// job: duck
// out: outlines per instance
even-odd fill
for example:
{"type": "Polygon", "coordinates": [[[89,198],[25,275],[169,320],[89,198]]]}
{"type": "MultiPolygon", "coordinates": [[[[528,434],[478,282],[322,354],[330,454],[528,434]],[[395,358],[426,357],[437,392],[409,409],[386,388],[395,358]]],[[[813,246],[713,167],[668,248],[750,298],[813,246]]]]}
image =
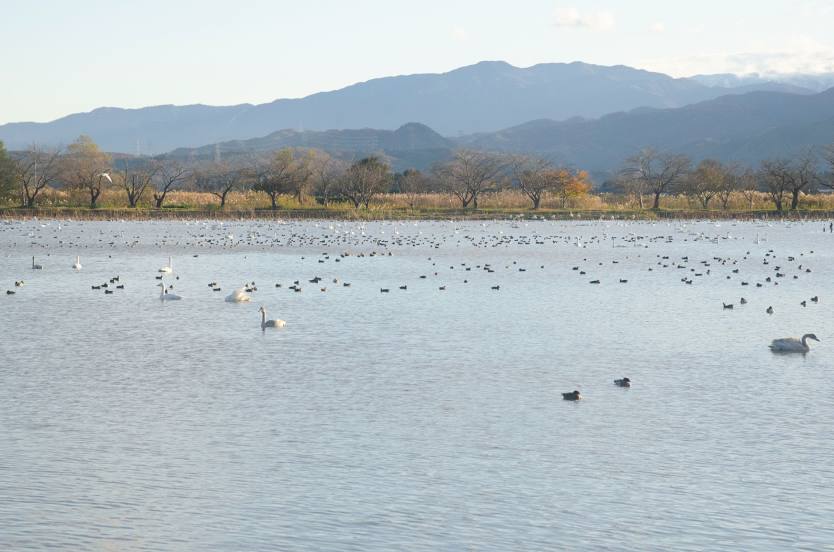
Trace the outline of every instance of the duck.
{"type": "Polygon", "coordinates": [[[631,387],[631,382],[629,378],[625,377],[621,379],[614,380],[615,385],[622,387],[627,388],[631,387]]]}
{"type": "Polygon", "coordinates": [[[766,309],[766,313],[770,315],[772,315],[774,312],[774,310],[772,306],[770,306],[766,309]]]}
{"type": "Polygon", "coordinates": [[[573,390],[575,391],[564,393],[562,393],[563,400],[572,401],[577,401],[581,399],[582,397],[579,391],[577,390],[573,390]]]}
{"type": "Polygon", "coordinates": [[[791,338],[774,339],[769,347],[773,352],[782,353],[808,353],[810,349],[806,340],[811,339],[820,343],[820,340],[812,333],[802,335],[801,339],[791,338]]]}
{"type": "Polygon", "coordinates": [[[32,260],[32,269],[35,270],[39,270],[43,269],[43,266],[35,263],[35,258],[33,255],[32,260]]]}

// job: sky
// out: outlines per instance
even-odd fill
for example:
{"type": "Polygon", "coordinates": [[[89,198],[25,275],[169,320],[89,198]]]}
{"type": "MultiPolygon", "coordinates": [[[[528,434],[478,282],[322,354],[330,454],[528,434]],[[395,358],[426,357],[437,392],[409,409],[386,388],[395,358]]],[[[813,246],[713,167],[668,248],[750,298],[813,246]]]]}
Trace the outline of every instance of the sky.
{"type": "Polygon", "coordinates": [[[336,89],[372,78],[402,74],[443,72],[484,60],[503,60],[523,68],[539,63],[580,61],[605,65],[623,64],[681,77],[701,73],[781,73],[834,71],[834,0],[449,0],[235,0],[42,0],[35,2],[0,0],[0,45],[4,51],[0,84],[0,122],[45,121],[103,106],[130,108],[166,104],[228,105],[265,102],[336,89]]]}

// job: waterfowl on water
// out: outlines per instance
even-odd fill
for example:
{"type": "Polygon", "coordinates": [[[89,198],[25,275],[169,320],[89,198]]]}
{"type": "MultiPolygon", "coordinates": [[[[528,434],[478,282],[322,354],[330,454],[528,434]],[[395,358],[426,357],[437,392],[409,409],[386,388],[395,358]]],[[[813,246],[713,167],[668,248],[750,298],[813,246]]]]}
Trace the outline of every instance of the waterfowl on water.
{"type": "Polygon", "coordinates": [[[615,385],[616,385],[620,387],[630,387],[631,385],[631,380],[627,377],[625,377],[621,379],[614,380],[615,385]]]}
{"type": "Polygon", "coordinates": [[[577,390],[572,391],[574,392],[562,393],[563,400],[572,401],[577,401],[581,399],[582,398],[580,392],[577,390]]]}
{"type": "Polygon", "coordinates": [[[802,339],[790,338],[774,339],[769,347],[773,352],[786,353],[807,353],[810,349],[806,340],[811,339],[818,342],[820,341],[814,334],[810,333],[802,336],[802,339]]]}
{"type": "Polygon", "coordinates": [[[262,305],[259,309],[259,313],[261,314],[261,326],[262,330],[268,328],[276,328],[285,327],[286,323],[284,320],[277,319],[267,320],[266,317],[266,310],[262,305]]]}

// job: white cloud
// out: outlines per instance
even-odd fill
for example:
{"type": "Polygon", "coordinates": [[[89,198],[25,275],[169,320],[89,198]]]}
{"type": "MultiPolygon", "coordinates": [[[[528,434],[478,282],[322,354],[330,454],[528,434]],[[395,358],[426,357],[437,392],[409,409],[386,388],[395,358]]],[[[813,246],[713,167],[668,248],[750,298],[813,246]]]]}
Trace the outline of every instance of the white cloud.
{"type": "Polygon", "coordinates": [[[666,27],[664,23],[662,22],[656,22],[650,26],[650,31],[654,33],[663,33],[666,31],[666,27]]]}
{"type": "Polygon", "coordinates": [[[469,37],[467,30],[461,26],[454,26],[451,32],[452,36],[455,41],[460,42],[465,42],[469,37]]]}
{"type": "Polygon", "coordinates": [[[576,8],[557,8],[554,15],[554,26],[562,28],[569,28],[588,29],[598,31],[607,31],[613,29],[615,25],[615,18],[612,12],[603,10],[591,12],[581,12],[576,8]]]}
{"type": "Polygon", "coordinates": [[[798,36],[782,43],[779,48],[768,49],[764,48],[732,53],[706,53],[698,55],[676,58],[659,58],[642,60],[640,66],[667,73],[674,76],[690,76],[695,74],[728,73],[743,75],[755,73],[764,76],[782,75],[798,73],[814,74],[834,72],[834,48],[805,36],[798,36]]]}

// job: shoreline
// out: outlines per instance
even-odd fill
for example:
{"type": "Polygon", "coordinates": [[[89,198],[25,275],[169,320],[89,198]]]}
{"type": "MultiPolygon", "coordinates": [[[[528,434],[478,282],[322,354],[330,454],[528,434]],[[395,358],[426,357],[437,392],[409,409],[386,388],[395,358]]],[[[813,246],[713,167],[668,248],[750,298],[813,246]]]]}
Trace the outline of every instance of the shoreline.
{"type": "Polygon", "coordinates": [[[385,209],[357,210],[316,208],[302,209],[244,209],[232,210],[204,209],[119,209],[59,208],[0,208],[0,220],[29,220],[33,219],[60,220],[117,221],[124,220],[147,221],[162,220],[166,221],[223,220],[334,220],[357,221],[416,220],[598,220],[759,220],[763,219],[813,221],[834,220],[834,210],[799,210],[793,211],[757,210],[749,211],[725,210],[579,210],[465,209],[385,209]]]}

